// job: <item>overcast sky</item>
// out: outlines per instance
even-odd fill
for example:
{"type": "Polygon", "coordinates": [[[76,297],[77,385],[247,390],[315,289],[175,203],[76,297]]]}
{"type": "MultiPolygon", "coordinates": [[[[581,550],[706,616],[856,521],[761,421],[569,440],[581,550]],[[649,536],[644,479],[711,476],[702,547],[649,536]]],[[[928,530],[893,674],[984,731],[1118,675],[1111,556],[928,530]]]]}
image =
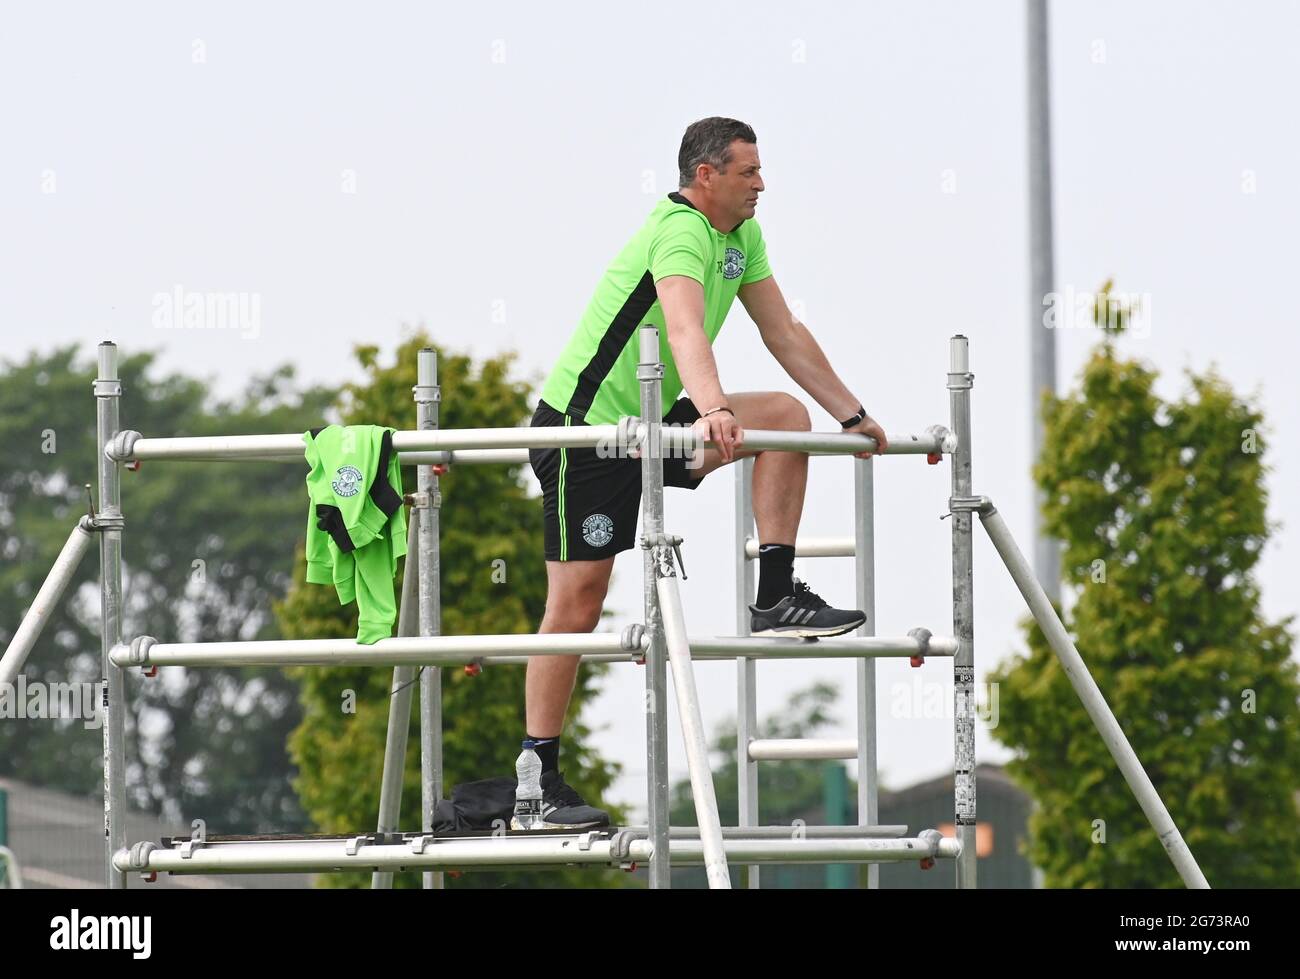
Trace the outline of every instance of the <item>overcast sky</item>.
{"type": "MultiPolygon", "coordinates": [[[[521,375],[541,382],[608,263],[675,181],[676,153],[684,126],[705,115],[737,116],[756,128],[767,188],[758,210],[775,276],[848,385],[891,434],[914,432],[947,420],[947,337],[960,331],[972,339],[975,492],[992,496],[1025,550],[1030,551],[1027,231],[1023,3],[977,3],[550,5],[289,4],[30,4],[9,8],[0,41],[1,196],[0,301],[8,356],[113,338],[126,356],[152,348],[165,368],[208,377],[228,396],[253,372],[292,361],[305,382],[353,380],[352,345],[368,341],[391,353],[407,326],[425,325],[443,346],[484,356],[517,349],[521,375]],[[162,329],[156,315],[175,291],[244,293],[258,304],[255,329],[162,329]]],[[[1300,536],[1282,506],[1300,490],[1300,462],[1283,448],[1300,436],[1294,374],[1297,314],[1284,285],[1294,278],[1300,144],[1295,117],[1297,5],[1278,2],[1051,3],[1056,274],[1060,290],[1091,291],[1107,278],[1144,299],[1150,319],[1121,347],[1162,370],[1161,395],[1183,392],[1182,369],[1217,369],[1266,414],[1271,519],[1281,524],[1259,566],[1265,614],[1273,618],[1300,612],[1294,568],[1300,536]]],[[[878,632],[951,631],[949,468],[901,456],[876,464],[878,632]]],[[[952,770],[951,665],[880,662],[880,776],[892,788],[952,770]],[[908,694],[919,677],[944,692],[908,694]],[[944,717],[915,717],[937,698],[944,717]]],[[[686,619],[693,635],[735,632],[731,469],[718,471],[695,494],[667,490],[667,529],[684,537],[686,619]]],[[[621,666],[589,714],[601,750],[626,766],[614,798],[641,807],[645,796],[641,671],[621,666]]],[[[1022,603],[986,538],[975,547],[977,677],[1022,646],[1022,603]]],[[[802,396],[820,430],[838,427],[771,359],[739,303],[714,347],[725,391],[785,390],[802,396]]],[[[759,682],[760,715],[780,709],[793,691],[823,677],[843,686],[833,736],[854,736],[852,663],[763,664],[759,682]]],[[[802,534],[851,533],[851,464],[822,458],[813,463],[802,534]]],[[[710,734],[735,711],[734,664],[700,664],[697,672],[710,734]]],[[[801,558],[795,571],[834,605],[853,605],[852,561],[801,558]]],[[[640,555],[620,556],[608,601],[617,627],[641,617],[640,555]]],[[[1058,333],[1060,383],[1070,384],[1098,336],[1075,328],[1058,333]]],[[[980,728],[978,758],[998,762],[1008,755],[980,728]]],[[[674,714],[672,774],[686,775],[674,714]]]]}

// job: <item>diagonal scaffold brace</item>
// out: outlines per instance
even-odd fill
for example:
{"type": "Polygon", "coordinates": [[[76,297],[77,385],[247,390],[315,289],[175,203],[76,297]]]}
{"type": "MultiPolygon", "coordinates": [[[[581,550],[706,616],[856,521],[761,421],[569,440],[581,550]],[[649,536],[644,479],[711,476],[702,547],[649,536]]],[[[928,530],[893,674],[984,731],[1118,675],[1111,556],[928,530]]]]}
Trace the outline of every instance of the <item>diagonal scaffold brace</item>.
{"type": "Polygon", "coordinates": [[[1210,886],[1174,821],[1047,596],[990,498],[986,496],[955,497],[950,502],[950,512],[973,512],[977,515],[1065,672],[1070,682],[1184,883],[1189,888],[1206,889],[1210,886]]]}
{"type": "Polygon", "coordinates": [[[712,774],[708,762],[708,750],[676,573],[673,563],[673,550],[682,542],[680,538],[661,535],[653,548],[656,577],[656,589],[661,611],[665,639],[673,676],[673,685],[685,742],[692,792],[704,855],[707,880],[711,889],[729,889],[731,884],[712,774]]]}

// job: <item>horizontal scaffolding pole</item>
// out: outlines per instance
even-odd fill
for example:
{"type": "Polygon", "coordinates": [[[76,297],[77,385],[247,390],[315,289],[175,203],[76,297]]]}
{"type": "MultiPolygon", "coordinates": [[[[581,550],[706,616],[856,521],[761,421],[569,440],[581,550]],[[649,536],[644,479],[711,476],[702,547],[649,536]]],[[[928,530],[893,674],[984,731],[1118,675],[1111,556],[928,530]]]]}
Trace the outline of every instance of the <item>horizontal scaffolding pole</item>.
{"type": "Polygon", "coordinates": [[[958,642],[950,637],[936,636],[921,638],[910,636],[900,637],[864,637],[824,639],[775,639],[764,637],[692,637],[690,641],[691,655],[697,659],[746,657],[769,658],[872,658],[926,656],[954,656],[958,642]]]}
{"type": "MultiPolygon", "coordinates": [[[[525,663],[532,656],[584,655],[584,660],[610,662],[640,660],[647,644],[643,632],[635,626],[623,633],[564,633],[388,638],[366,646],[350,638],[306,640],[267,640],[196,643],[162,643],[145,635],[110,650],[111,662],[120,667],[184,666],[192,667],[289,666],[380,666],[470,663],[480,659],[505,664],[525,663]]],[[[731,659],[740,656],[768,659],[913,657],[919,655],[954,656],[956,640],[937,636],[921,639],[910,636],[898,638],[872,637],[809,640],[738,637],[692,637],[689,642],[692,657],[702,660],[731,659]]]]}
{"type": "MultiPolygon", "coordinates": [[[[823,826],[813,825],[795,827],[791,825],[749,826],[722,826],[721,831],[724,839],[787,839],[797,829],[800,834],[809,838],[842,839],[881,838],[900,838],[906,836],[908,827],[904,824],[892,825],[854,825],[823,826]]],[[[670,838],[674,840],[699,838],[699,827],[675,826],[670,828],[670,838]]],[[[636,837],[646,837],[649,833],[648,826],[628,826],[617,831],[636,837]]]]}
{"type": "MultiPolygon", "coordinates": [[[[828,839],[817,838],[725,840],[723,844],[729,863],[760,863],[783,864],[812,863],[863,863],[902,862],[932,858],[954,859],[960,850],[957,842],[931,830],[933,840],[926,837],[890,839],[828,839]]],[[[699,840],[673,840],[671,851],[671,865],[698,865],[703,863],[703,848],[699,840]]]]}
{"type": "Polygon", "coordinates": [[[440,662],[465,662],[523,653],[529,656],[570,655],[588,653],[617,654],[626,660],[639,655],[646,641],[639,633],[631,650],[625,648],[621,636],[609,633],[543,634],[402,637],[388,638],[367,646],[349,638],[331,639],[193,643],[158,643],[150,637],[137,637],[131,644],[114,647],[109,656],[117,666],[328,666],[361,665],[385,666],[430,664],[440,662]]]}
{"type": "MultiPolygon", "coordinates": [[[[364,870],[441,869],[500,869],[556,865],[591,865],[613,867],[648,863],[654,849],[648,840],[634,840],[618,850],[610,839],[594,839],[589,835],[549,835],[532,838],[521,833],[499,837],[462,839],[427,838],[425,843],[355,845],[344,840],[322,841],[317,840],[206,844],[184,853],[179,849],[163,849],[149,842],[118,850],[113,857],[114,868],[123,872],[215,873],[318,872],[364,870]]],[[[883,839],[796,838],[793,830],[783,839],[724,839],[723,845],[728,861],[777,864],[902,862],[930,858],[955,858],[959,848],[957,842],[929,829],[915,838],[883,839]]],[[[698,838],[674,839],[669,853],[672,866],[703,865],[705,849],[698,838]]]]}
{"type": "MultiPolygon", "coordinates": [[[[645,428],[638,424],[634,428],[617,425],[416,430],[395,431],[392,443],[404,463],[407,453],[494,451],[542,448],[607,446],[616,455],[620,444],[635,443],[645,428]]],[[[305,449],[301,434],[146,438],[135,432],[121,432],[105,448],[106,456],[118,462],[151,460],[226,461],[250,460],[273,461],[303,461],[305,449]]],[[[759,450],[799,451],[817,454],[847,454],[876,449],[875,439],[857,434],[771,430],[749,430],[744,433],[744,448],[759,450]]],[[[935,425],[923,435],[890,435],[888,455],[929,455],[953,451],[953,440],[935,425]]],[[[661,428],[663,453],[684,454],[711,442],[701,441],[690,427],[661,428]]],[[[465,461],[517,461],[513,456],[464,456],[465,461]]]]}
{"type": "MultiPolygon", "coordinates": [[[[432,465],[439,464],[450,465],[481,464],[529,464],[529,449],[471,449],[428,451],[412,451],[399,453],[399,464],[404,465],[432,465]]],[[[811,451],[809,455],[821,457],[842,456],[842,452],[811,451]]],[[[297,461],[301,458],[299,454],[280,457],[265,457],[289,461],[297,461]]],[[[890,454],[903,454],[894,452],[891,447],[890,454]]],[[[748,444],[748,432],[745,439],[748,444]]]]}
{"type": "MultiPolygon", "coordinates": [[[[528,448],[492,448],[425,451],[404,451],[399,453],[399,461],[405,465],[501,463],[529,463],[528,448]]],[[[758,430],[747,430],[744,434],[744,446],[748,448],[769,449],[786,449],[788,438],[797,440],[811,434],[816,434],[818,448],[805,449],[807,454],[817,456],[839,456],[851,451],[839,442],[825,442],[823,438],[827,433],[806,433],[758,430]]],[[[919,436],[891,436],[890,455],[942,454],[955,450],[955,443],[950,439],[944,441],[944,433],[919,436]]],[[[691,444],[685,437],[665,434],[663,445],[672,450],[685,452],[691,444]]],[[[284,458],[291,460],[299,458],[301,453],[284,458]]],[[[833,438],[839,438],[842,433],[829,433],[833,438]]],[[[702,444],[712,446],[713,442],[707,440],[702,444]]],[[[663,429],[666,434],[672,429],[663,429]]]]}
{"type": "MultiPolygon", "coordinates": [[[[612,653],[582,654],[581,663],[585,664],[608,663],[625,663],[634,662],[640,665],[641,653],[624,652],[620,653],[612,653]]],[[[532,656],[508,655],[494,655],[490,658],[492,666],[526,666],[532,656]]],[[[436,665],[453,667],[460,664],[468,664],[474,661],[474,657],[463,656],[453,659],[440,659],[432,662],[436,665]]]]}
{"type": "Polygon", "coordinates": [[[812,760],[857,759],[857,741],[850,739],[756,739],[749,742],[748,749],[751,760],[812,760]]]}
{"type": "MultiPolygon", "coordinates": [[[[795,544],[795,557],[803,557],[855,556],[856,551],[855,538],[851,536],[843,537],[797,537],[795,544]]],[[[745,558],[753,559],[759,556],[760,541],[750,537],[745,544],[745,558]]]]}
{"type": "Polygon", "coordinates": [[[451,451],[415,451],[399,453],[399,463],[403,465],[426,465],[505,464],[529,464],[529,449],[466,449],[451,451]]]}

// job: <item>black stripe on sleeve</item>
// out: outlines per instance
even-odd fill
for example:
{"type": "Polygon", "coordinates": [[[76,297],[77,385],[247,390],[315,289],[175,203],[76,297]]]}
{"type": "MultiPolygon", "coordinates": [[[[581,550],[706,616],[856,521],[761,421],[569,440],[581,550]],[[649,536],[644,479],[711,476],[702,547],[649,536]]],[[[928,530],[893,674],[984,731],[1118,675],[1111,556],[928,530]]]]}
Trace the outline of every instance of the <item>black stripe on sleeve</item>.
{"type": "Polygon", "coordinates": [[[658,298],[651,272],[647,270],[625,301],[607,328],[593,356],[581,372],[565,413],[583,422],[601,385],[613,367],[618,357],[636,330],[642,318],[658,298]]]}
{"type": "Polygon", "coordinates": [[[386,429],[383,433],[376,472],[371,482],[369,494],[372,501],[387,517],[391,517],[402,504],[402,498],[393,488],[387,476],[392,450],[392,432],[386,429]]]}
{"type": "Polygon", "coordinates": [[[317,527],[321,530],[328,532],[342,553],[351,553],[355,548],[339,508],[328,504],[317,504],[315,510],[317,518],[317,527]]]}

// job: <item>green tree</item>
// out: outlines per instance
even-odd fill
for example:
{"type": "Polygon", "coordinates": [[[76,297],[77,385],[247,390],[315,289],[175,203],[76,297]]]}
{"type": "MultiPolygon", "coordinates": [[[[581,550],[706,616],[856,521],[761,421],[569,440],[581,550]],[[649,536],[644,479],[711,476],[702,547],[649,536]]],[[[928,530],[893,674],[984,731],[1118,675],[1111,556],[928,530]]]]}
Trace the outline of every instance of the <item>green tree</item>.
{"type": "MultiPolygon", "coordinates": [[[[302,526],[302,471],[278,465],[168,461],[122,472],[124,636],[151,635],[163,641],[215,641],[278,637],[269,604],[288,587],[288,526],[302,526]]],[[[306,823],[290,784],[291,768],[284,742],[299,716],[295,685],[277,670],[169,668],[150,680],[133,670],[127,675],[127,788],[132,805],[188,826],[189,818],[204,817],[211,832],[259,832],[299,828],[306,823]]],[[[85,483],[98,489],[93,357],[79,363],[73,346],[3,366],[0,387],[0,435],[9,452],[0,485],[0,641],[6,647],[79,515],[89,509],[85,483]]],[[[334,394],[321,388],[296,391],[290,367],[252,378],[235,401],[216,400],[205,383],[179,375],[152,377],[154,353],[123,356],[121,425],[155,437],[302,431],[318,419],[334,394]]],[[[0,724],[0,772],[39,785],[95,796],[102,787],[102,735],[76,719],[9,721],[0,724]]],[[[28,681],[96,683],[101,675],[97,548],[92,547],[23,669],[28,681]]]]}
{"type": "MultiPolygon", "coordinates": [[[[535,633],[545,608],[546,585],[540,500],[527,494],[521,466],[456,465],[441,480],[440,557],[443,635],[535,633]]],[[[302,685],[303,721],[291,737],[291,752],[301,771],[297,784],[303,805],[321,832],[343,832],[373,826],[377,816],[392,672],[391,666],[295,669],[302,685]],[[355,712],[343,711],[345,692],[355,692],[355,712]]],[[[524,667],[488,664],[480,676],[471,678],[458,669],[443,669],[444,786],[512,773],[524,727],[524,667]]],[[[530,386],[508,377],[513,355],[489,359],[475,365],[468,356],[438,349],[441,428],[513,427],[528,422],[530,386]]],[[[392,367],[380,366],[378,347],[366,346],[356,350],[365,377],[341,392],[341,424],[367,423],[410,429],[418,349],[434,345],[420,333],[402,342],[392,367]]],[[[340,607],[332,589],[305,583],[305,559],[300,547],[289,597],[275,609],[286,637],[355,636],[356,606],[340,607]]],[[[582,666],[570,705],[561,765],[569,782],[590,801],[598,801],[618,771],[587,745],[590,731],[579,717],[606,666],[582,666]]],[[[604,869],[569,868],[564,870],[506,873],[472,872],[447,880],[448,886],[622,886],[627,876],[604,869]]],[[[417,706],[413,705],[399,825],[410,830],[421,826],[417,706]]],[[[369,886],[369,873],[322,876],[325,886],[369,886]]],[[[396,886],[419,886],[417,873],[396,875],[396,886]]],[[[415,491],[415,468],[404,467],[404,491],[415,491]]]]}
{"type": "MultiPolygon", "coordinates": [[[[1046,531],[1064,542],[1063,576],[1078,598],[1065,621],[1093,675],[1213,887],[1292,886],[1300,879],[1300,833],[1296,797],[1300,781],[1300,732],[1295,723],[1300,688],[1288,625],[1264,621],[1253,570],[1267,537],[1263,418],[1213,372],[1187,375],[1191,391],[1176,401],[1164,402],[1153,392],[1157,373],[1114,349],[1127,315],[1087,361],[1078,388],[1059,399],[1046,398],[1046,440],[1034,477],[1045,494],[1046,531]]],[[[990,679],[1001,685],[1002,715],[994,736],[1018,753],[1008,770],[1039,803],[1030,823],[1029,859],[1044,870],[1047,887],[1181,887],[1178,876],[1036,625],[1026,621],[1028,653],[1003,664],[990,679]]]]}

